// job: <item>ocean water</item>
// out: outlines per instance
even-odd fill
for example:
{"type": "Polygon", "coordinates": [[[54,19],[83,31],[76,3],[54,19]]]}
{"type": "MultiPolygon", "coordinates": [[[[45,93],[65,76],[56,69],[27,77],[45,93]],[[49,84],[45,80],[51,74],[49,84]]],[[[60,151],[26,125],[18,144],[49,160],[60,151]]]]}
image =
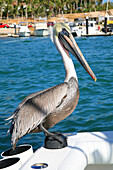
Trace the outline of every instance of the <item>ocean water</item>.
{"type": "MultiPolygon", "coordinates": [[[[10,125],[6,123],[5,119],[12,115],[18,105],[28,94],[36,92],[47,88],[63,82],[65,77],[65,73],[64,68],[61,57],[57,50],[55,46],[47,36],[46,38],[40,37],[30,37],[28,38],[0,38],[0,153],[5,150],[11,147],[10,140],[10,135],[7,134],[7,131],[10,125]]],[[[80,95],[79,101],[77,106],[74,112],[68,117],[64,120],[60,122],[50,129],[51,132],[55,131],[59,131],[63,133],[69,132],[102,131],[108,131],[113,130],[113,36],[102,36],[98,37],[87,37],[75,38],[81,50],[95,74],[97,78],[97,82],[94,82],[87,72],[83,69],[74,56],[71,56],[75,65],[76,71],[78,76],[80,95]]],[[[44,140],[44,135],[42,132],[37,134],[29,134],[20,139],[17,145],[27,143],[32,145],[35,150],[43,144],[44,140]]]]}

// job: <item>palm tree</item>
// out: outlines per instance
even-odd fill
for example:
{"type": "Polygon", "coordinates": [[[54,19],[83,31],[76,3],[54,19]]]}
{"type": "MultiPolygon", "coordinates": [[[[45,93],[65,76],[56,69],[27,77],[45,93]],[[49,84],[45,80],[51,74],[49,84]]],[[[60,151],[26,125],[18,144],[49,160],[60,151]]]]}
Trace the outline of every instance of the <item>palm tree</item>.
{"type": "MultiPolygon", "coordinates": [[[[62,12],[65,13],[71,13],[75,12],[75,6],[77,12],[80,12],[80,8],[79,10],[78,7],[84,7],[84,10],[82,8],[82,11],[93,11],[104,9],[105,11],[106,4],[103,4],[102,6],[102,0],[45,0],[47,1],[43,0],[0,0],[0,15],[2,19],[2,16],[6,16],[8,20],[9,16],[14,16],[14,18],[18,15],[18,11],[23,18],[25,15],[27,19],[27,14],[29,17],[40,16],[48,16],[61,14],[62,12]]],[[[109,8],[113,8],[113,4],[111,2],[109,5],[109,8]]]]}
{"type": "Polygon", "coordinates": [[[56,3],[57,14],[59,14],[60,16],[61,12],[61,11],[63,7],[62,1],[60,0],[58,0],[56,3]]]}
{"type": "Polygon", "coordinates": [[[12,10],[12,4],[13,0],[5,0],[4,2],[5,8],[4,12],[6,13],[7,19],[9,19],[9,14],[12,10]]]}
{"type": "Polygon", "coordinates": [[[0,10],[1,18],[2,20],[2,15],[4,10],[4,6],[3,2],[5,1],[1,0],[0,1],[0,10]]]}

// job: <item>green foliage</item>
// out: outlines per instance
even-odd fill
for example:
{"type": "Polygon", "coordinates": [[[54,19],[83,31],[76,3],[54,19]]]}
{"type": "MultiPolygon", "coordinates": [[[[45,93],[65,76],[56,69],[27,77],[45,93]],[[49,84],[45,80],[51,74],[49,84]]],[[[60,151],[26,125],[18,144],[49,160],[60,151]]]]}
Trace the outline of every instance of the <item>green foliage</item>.
{"type": "MultiPolygon", "coordinates": [[[[102,4],[102,0],[82,0],[84,1],[78,0],[0,0],[0,11],[1,17],[12,17],[14,18],[18,16],[18,15],[21,16],[25,17],[27,11],[27,16],[30,17],[37,17],[41,16],[44,17],[55,16],[59,14],[73,13],[78,12],[86,12],[93,11],[106,10],[107,3],[102,4]]],[[[109,1],[108,8],[109,9],[113,9],[113,3],[110,3],[109,1]]]]}

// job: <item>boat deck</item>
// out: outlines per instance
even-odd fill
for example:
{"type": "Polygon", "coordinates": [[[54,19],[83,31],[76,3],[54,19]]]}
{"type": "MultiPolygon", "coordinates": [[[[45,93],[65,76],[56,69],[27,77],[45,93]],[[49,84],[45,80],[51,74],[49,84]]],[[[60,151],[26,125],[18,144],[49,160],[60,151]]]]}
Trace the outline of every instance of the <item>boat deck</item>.
{"type": "Polygon", "coordinates": [[[31,157],[21,168],[21,170],[25,170],[26,169],[28,170],[39,169],[38,167],[42,166],[45,170],[107,170],[113,170],[113,132],[83,132],[85,133],[71,134],[66,134],[67,138],[68,146],[64,148],[60,149],[47,149],[43,147],[39,148],[31,157]]]}

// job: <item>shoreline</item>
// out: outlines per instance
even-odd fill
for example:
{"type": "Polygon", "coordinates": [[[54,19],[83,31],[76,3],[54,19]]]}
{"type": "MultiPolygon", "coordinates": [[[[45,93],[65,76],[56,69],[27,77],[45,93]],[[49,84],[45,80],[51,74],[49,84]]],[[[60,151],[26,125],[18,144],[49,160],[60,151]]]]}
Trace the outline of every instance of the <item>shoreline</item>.
{"type": "MultiPolygon", "coordinates": [[[[0,38],[9,37],[14,37],[15,38],[19,37],[18,31],[17,29],[17,34],[15,34],[15,28],[0,28],[0,38]]],[[[98,36],[112,36],[113,34],[113,32],[109,32],[105,33],[103,32],[99,32],[101,33],[93,34],[87,34],[89,35],[85,34],[82,34],[81,37],[85,37],[98,36]]],[[[34,28],[31,28],[33,29],[29,31],[31,31],[30,36],[31,37],[32,36],[36,36],[33,34],[34,28]]],[[[78,37],[76,36],[75,36],[73,37],[78,37]]]]}
{"type": "MultiPolygon", "coordinates": [[[[80,18],[84,19],[85,21],[86,17],[90,18],[90,20],[94,20],[97,21],[99,20],[98,16],[105,17],[107,13],[107,16],[109,16],[106,11],[95,11],[95,12],[79,13],[62,14],[59,14],[59,15],[55,17],[51,17],[47,19],[48,18],[39,18],[41,19],[37,18],[23,18],[19,17],[14,19],[10,19],[6,20],[8,19],[2,20],[0,18],[0,22],[8,24],[19,24],[19,22],[23,22],[32,23],[34,24],[38,22],[50,22],[48,21],[57,22],[75,22],[80,18]]],[[[15,28],[0,28],[0,37],[7,37],[14,35],[16,38],[17,36],[15,34],[15,28]]],[[[113,35],[113,32],[109,32],[105,33],[103,32],[101,33],[102,32],[98,33],[101,35],[95,34],[97,35],[83,35],[87,37],[88,36],[101,36],[102,33],[102,36],[111,35],[113,35]]],[[[104,27],[104,22],[99,22],[97,26],[96,24],[97,28],[99,26],[100,28],[104,27]]],[[[31,35],[29,36],[34,36],[33,33],[35,28],[34,27],[30,27],[29,30],[31,31],[31,35]]],[[[113,9],[111,9],[107,11],[110,12],[110,15],[113,15],[113,9]]],[[[18,36],[18,28],[16,28],[16,32],[18,36]]]]}

